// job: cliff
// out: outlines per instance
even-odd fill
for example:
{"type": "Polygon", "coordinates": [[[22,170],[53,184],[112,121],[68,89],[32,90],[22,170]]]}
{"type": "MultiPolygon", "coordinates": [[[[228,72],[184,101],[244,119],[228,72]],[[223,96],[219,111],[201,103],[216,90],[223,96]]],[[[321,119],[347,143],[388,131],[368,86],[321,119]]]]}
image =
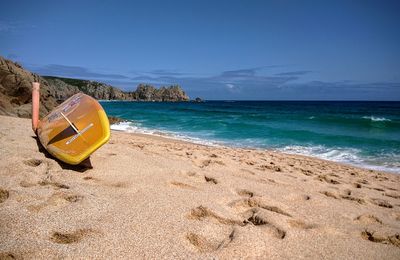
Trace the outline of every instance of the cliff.
{"type": "Polygon", "coordinates": [[[0,114],[5,115],[23,117],[31,117],[31,100],[32,82],[40,82],[41,86],[40,99],[40,116],[44,116],[58,104],[56,97],[56,92],[53,86],[49,85],[48,82],[38,75],[25,70],[18,64],[0,57],[0,114]]]}
{"type": "Polygon", "coordinates": [[[139,85],[135,93],[135,96],[136,100],[145,101],[166,101],[170,102],[183,101],[189,101],[190,99],[182,89],[179,85],[175,85],[168,87],[162,87],[158,89],[150,85],[140,84],[139,85]]]}
{"type": "Polygon", "coordinates": [[[127,92],[124,92],[119,89],[112,86],[94,81],[76,79],[55,77],[51,76],[43,76],[44,79],[57,90],[59,100],[64,100],[73,94],[80,92],[82,92],[95,98],[101,100],[134,100],[127,98],[131,95],[127,92]]]}
{"type": "Polygon", "coordinates": [[[146,101],[169,102],[189,101],[190,99],[179,85],[175,85],[167,87],[162,87],[158,89],[151,85],[145,84],[138,84],[136,91],[130,92],[125,92],[113,86],[94,81],[75,79],[55,77],[53,76],[42,76],[46,81],[56,89],[57,96],[59,100],[63,100],[71,95],[80,91],[97,99],[104,100],[125,100],[146,101]]]}
{"type": "Polygon", "coordinates": [[[31,98],[32,82],[40,82],[41,86],[40,99],[40,117],[44,116],[56,106],[64,100],[76,93],[82,92],[91,96],[97,99],[106,100],[121,100],[144,101],[164,101],[173,102],[190,100],[180,86],[176,85],[168,87],[162,87],[158,89],[153,86],[145,84],[139,84],[136,91],[126,92],[110,85],[94,81],[47,76],[41,76],[24,69],[18,63],[5,59],[0,56],[0,115],[5,115],[23,117],[31,117],[31,98]]]}

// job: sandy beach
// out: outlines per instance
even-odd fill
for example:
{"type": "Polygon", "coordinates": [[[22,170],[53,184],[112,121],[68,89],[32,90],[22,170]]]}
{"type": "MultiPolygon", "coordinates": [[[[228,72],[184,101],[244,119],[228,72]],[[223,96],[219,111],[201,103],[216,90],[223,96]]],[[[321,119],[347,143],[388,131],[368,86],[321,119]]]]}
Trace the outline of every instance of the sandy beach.
{"type": "Polygon", "coordinates": [[[94,259],[127,258],[198,258],[303,259],[400,259],[400,175],[362,169],[308,157],[284,154],[270,151],[212,147],[147,135],[131,134],[113,131],[111,140],[91,156],[93,168],[73,167],[61,163],[48,156],[40,147],[31,129],[31,122],[27,119],[0,116],[0,259],[47,258],[87,258],[94,259]]]}

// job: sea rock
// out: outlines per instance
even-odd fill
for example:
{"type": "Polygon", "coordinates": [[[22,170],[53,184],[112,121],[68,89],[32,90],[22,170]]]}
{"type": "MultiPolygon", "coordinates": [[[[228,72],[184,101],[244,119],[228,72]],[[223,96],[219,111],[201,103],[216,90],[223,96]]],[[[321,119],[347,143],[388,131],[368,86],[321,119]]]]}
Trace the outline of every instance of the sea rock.
{"type": "Polygon", "coordinates": [[[171,86],[167,87],[162,87],[158,89],[157,89],[153,86],[145,84],[139,84],[136,90],[136,99],[140,101],[159,101],[170,102],[189,101],[190,99],[182,89],[180,86],[176,85],[171,86]]]}
{"type": "Polygon", "coordinates": [[[110,125],[112,124],[116,124],[124,121],[124,120],[118,117],[112,116],[108,116],[109,123],[110,125]]]}

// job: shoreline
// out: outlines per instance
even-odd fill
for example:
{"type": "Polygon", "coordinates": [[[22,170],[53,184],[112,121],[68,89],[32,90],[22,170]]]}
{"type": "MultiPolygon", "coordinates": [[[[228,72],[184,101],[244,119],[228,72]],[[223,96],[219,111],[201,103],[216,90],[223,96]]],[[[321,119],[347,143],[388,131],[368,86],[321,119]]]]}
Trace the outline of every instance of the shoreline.
{"type": "Polygon", "coordinates": [[[340,162],[317,157],[315,156],[301,154],[291,153],[284,152],[276,149],[272,149],[252,147],[237,147],[221,144],[213,144],[197,143],[189,140],[181,139],[166,135],[149,133],[128,132],[121,130],[111,130],[111,133],[121,133],[129,135],[134,136],[152,139],[160,141],[186,144],[189,145],[193,145],[208,148],[217,148],[226,150],[227,149],[235,150],[241,152],[249,152],[247,151],[256,152],[264,152],[278,154],[282,156],[292,157],[300,159],[314,160],[329,164],[333,164],[342,167],[346,167],[355,168],[363,171],[376,172],[398,176],[400,176],[400,174],[396,172],[386,171],[382,170],[372,169],[344,162],[340,162]]]}
{"type": "Polygon", "coordinates": [[[139,131],[140,127],[134,126],[137,128],[132,130],[126,129],[118,129],[118,125],[121,123],[132,123],[132,121],[120,119],[120,121],[114,124],[110,124],[112,131],[124,132],[125,133],[142,135],[147,136],[156,136],[164,138],[169,139],[186,142],[194,144],[198,144],[213,147],[223,147],[235,149],[247,149],[263,151],[270,151],[284,154],[289,155],[297,155],[326,161],[340,164],[355,167],[366,170],[370,170],[394,174],[400,174],[400,169],[388,168],[384,166],[374,165],[369,164],[365,163],[355,163],[347,161],[343,161],[318,157],[317,155],[291,152],[286,151],[281,148],[268,148],[245,146],[237,146],[221,141],[218,144],[217,141],[208,141],[204,140],[204,139],[186,136],[185,135],[181,136],[178,134],[161,130],[153,129],[149,129],[143,128],[139,131]]]}
{"type": "Polygon", "coordinates": [[[72,167],[58,162],[40,151],[28,119],[0,116],[0,219],[0,256],[19,258],[156,258],[160,256],[179,259],[196,258],[251,258],[286,259],[290,258],[359,259],[397,259],[400,253],[400,175],[364,169],[300,155],[290,155],[272,151],[222,147],[213,147],[161,137],[112,131],[111,140],[91,155],[93,169],[72,167]]]}

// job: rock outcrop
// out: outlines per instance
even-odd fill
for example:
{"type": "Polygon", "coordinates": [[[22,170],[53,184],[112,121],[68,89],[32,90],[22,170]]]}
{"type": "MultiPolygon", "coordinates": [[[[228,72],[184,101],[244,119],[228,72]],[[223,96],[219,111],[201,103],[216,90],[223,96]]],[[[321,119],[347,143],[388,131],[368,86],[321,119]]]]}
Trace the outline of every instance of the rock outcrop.
{"type": "Polygon", "coordinates": [[[40,99],[40,117],[45,115],[58,104],[55,96],[56,94],[54,88],[47,83],[48,82],[38,75],[25,70],[18,64],[0,57],[0,114],[21,117],[31,117],[31,100],[32,82],[40,82],[41,86],[40,99]]]}
{"type": "Polygon", "coordinates": [[[125,92],[117,88],[110,85],[94,81],[56,77],[50,76],[45,76],[42,78],[46,79],[49,84],[54,86],[59,100],[62,100],[80,91],[93,97],[100,100],[121,100],[144,101],[171,102],[189,101],[190,99],[179,85],[175,85],[167,87],[162,87],[158,89],[151,85],[145,84],[139,84],[135,92],[125,92]]]}
{"type": "Polygon", "coordinates": [[[61,80],[56,78],[50,78],[42,77],[47,81],[49,85],[53,87],[55,92],[55,97],[59,103],[71,96],[79,92],[80,92],[79,88],[75,86],[68,84],[61,80]]]}
{"type": "Polygon", "coordinates": [[[41,86],[40,95],[40,116],[43,117],[57,105],[75,93],[82,92],[100,100],[121,100],[144,101],[166,101],[170,102],[185,101],[189,101],[189,98],[180,86],[176,85],[168,87],[162,87],[158,89],[153,86],[145,84],[139,84],[136,91],[130,92],[125,92],[113,86],[94,81],[46,76],[40,76],[24,69],[18,63],[5,59],[0,56],[0,115],[6,115],[22,117],[31,117],[31,100],[32,82],[39,82],[41,86]]]}
{"type": "Polygon", "coordinates": [[[52,84],[57,91],[59,100],[64,100],[75,93],[82,92],[95,98],[101,100],[125,100],[129,97],[129,93],[121,91],[121,90],[112,86],[94,81],[76,79],[64,78],[48,76],[43,76],[51,86],[52,84]]]}
{"type": "Polygon", "coordinates": [[[136,100],[145,101],[165,101],[170,102],[185,101],[189,101],[190,99],[182,89],[182,88],[177,85],[172,86],[168,87],[162,87],[158,89],[150,85],[140,84],[138,85],[136,92],[136,100]]]}

